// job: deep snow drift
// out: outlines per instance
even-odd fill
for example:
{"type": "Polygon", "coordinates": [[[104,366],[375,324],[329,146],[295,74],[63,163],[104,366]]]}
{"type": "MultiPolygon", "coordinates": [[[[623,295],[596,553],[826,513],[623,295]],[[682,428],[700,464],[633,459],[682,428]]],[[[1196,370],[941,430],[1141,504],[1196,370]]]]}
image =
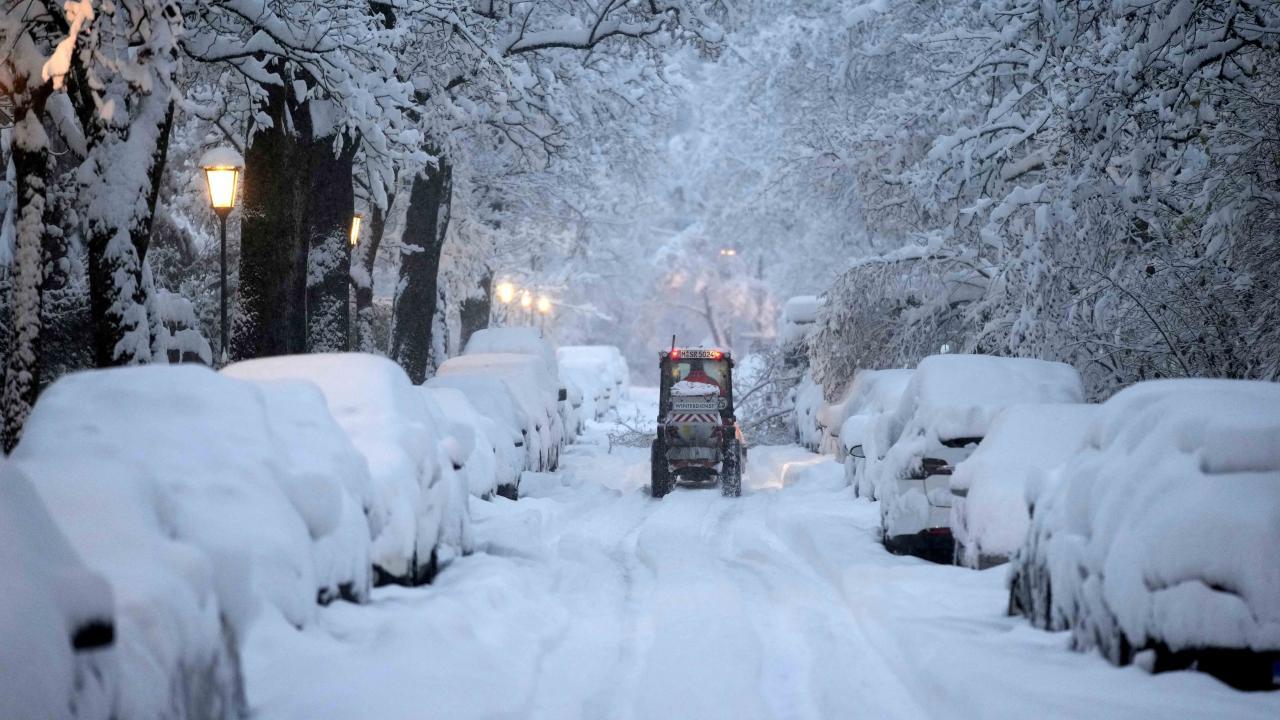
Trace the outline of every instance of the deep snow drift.
{"type": "MultiPolygon", "coordinates": [[[[1005,568],[979,572],[890,555],[876,542],[877,506],[852,497],[837,463],[794,446],[751,448],[743,498],[723,498],[716,489],[680,488],[658,502],[646,494],[648,448],[608,446],[608,425],[592,424],[583,443],[567,449],[560,473],[526,473],[519,502],[472,500],[478,553],[455,561],[430,587],[377,589],[371,606],[337,603],[321,610],[318,622],[299,632],[280,620],[259,624],[246,649],[245,670],[256,720],[476,718],[632,719],[867,718],[1214,717],[1280,717],[1280,693],[1244,695],[1200,674],[1181,672],[1152,676],[1136,668],[1114,668],[1097,655],[1072,652],[1066,633],[1045,633],[1006,615],[1005,568]]],[[[620,415],[653,418],[654,393],[633,390],[620,415]]]]}

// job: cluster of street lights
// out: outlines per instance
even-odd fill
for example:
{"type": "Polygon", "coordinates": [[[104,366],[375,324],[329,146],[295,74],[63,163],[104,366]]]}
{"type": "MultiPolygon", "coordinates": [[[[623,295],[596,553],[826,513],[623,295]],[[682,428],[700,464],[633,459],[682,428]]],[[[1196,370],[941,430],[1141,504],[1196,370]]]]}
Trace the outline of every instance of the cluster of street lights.
{"type": "Polygon", "coordinates": [[[512,281],[502,281],[495,286],[494,293],[501,305],[501,311],[504,318],[509,318],[524,321],[533,326],[535,318],[535,312],[544,318],[550,315],[554,308],[554,303],[549,296],[532,289],[517,287],[512,281]],[[520,307],[520,314],[515,314],[511,307],[516,304],[520,307]]]}
{"type": "MultiPolygon", "coordinates": [[[[200,164],[205,173],[211,208],[220,221],[221,268],[220,291],[220,364],[225,365],[228,361],[227,262],[226,220],[235,207],[244,161],[237,151],[228,147],[220,147],[209,150],[202,156],[200,164]]],[[[353,215],[349,235],[351,247],[355,247],[358,243],[364,214],[357,212],[353,215]]]]}

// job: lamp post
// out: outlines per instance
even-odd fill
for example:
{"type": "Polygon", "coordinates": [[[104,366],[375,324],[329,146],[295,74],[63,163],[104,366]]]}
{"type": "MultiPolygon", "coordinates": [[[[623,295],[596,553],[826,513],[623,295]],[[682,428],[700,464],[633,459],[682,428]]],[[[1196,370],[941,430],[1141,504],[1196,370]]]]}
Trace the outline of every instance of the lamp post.
{"type": "Polygon", "coordinates": [[[540,315],[539,326],[544,335],[547,328],[547,323],[548,317],[552,310],[552,301],[547,295],[540,295],[536,301],[536,310],[540,315]]]}
{"type": "Polygon", "coordinates": [[[504,280],[496,284],[493,293],[499,303],[491,303],[492,316],[495,322],[500,325],[505,325],[510,319],[510,304],[516,297],[516,287],[512,282],[504,280]]]}
{"type": "Polygon", "coordinates": [[[228,147],[210,149],[202,156],[200,164],[204,170],[212,209],[220,220],[220,245],[221,267],[220,290],[220,365],[226,365],[228,358],[227,264],[226,222],[235,205],[240,173],[243,167],[243,160],[237,151],[228,147]]]}

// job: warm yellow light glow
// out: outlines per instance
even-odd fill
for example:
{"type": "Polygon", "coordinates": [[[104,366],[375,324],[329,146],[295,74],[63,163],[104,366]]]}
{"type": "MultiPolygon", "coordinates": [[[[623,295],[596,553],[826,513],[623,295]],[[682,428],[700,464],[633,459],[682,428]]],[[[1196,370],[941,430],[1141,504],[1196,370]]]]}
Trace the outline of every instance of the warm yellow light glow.
{"type": "Polygon", "coordinates": [[[537,298],[537,306],[536,306],[539,313],[544,314],[550,313],[552,306],[552,302],[549,297],[544,295],[537,298]]]}
{"type": "Polygon", "coordinates": [[[510,303],[515,297],[516,293],[516,289],[513,283],[503,281],[496,286],[496,293],[499,300],[504,304],[510,303]]]}
{"type": "Polygon", "coordinates": [[[357,245],[364,214],[358,212],[353,215],[350,233],[350,243],[353,247],[357,245]]]}
{"type": "Polygon", "coordinates": [[[526,309],[530,308],[533,303],[533,297],[528,291],[524,291],[521,295],[520,302],[521,306],[526,309]]]}
{"type": "Polygon", "coordinates": [[[719,251],[721,256],[736,256],[736,248],[723,248],[719,251]]]}
{"type": "Polygon", "coordinates": [[[234,207],[238,182],[239,168],[232,166],[205,167],[206,178],[208,186],[212,208],[216,211],[230,212],[234,207]]]}

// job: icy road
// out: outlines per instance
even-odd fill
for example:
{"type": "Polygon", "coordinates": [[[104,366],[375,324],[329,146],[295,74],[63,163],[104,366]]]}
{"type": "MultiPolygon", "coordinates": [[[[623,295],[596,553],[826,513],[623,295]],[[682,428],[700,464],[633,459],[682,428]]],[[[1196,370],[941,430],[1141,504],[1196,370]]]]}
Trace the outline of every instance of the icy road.
{"type": "MultiPolygon", "coordinates": [[[[1004,568],[978,572],[888,555],[876,541],[876,506],[850,497],[838,464],[794,447],[752,448],[744,498],[725,499],[714,489],[680,489],[659,502],[647,497],[648,449],[608,446],[607,427],[600,426],[567,452],[560,473],[525,477],[521,501],[474,502],[479,552],[456,562],[429,588],[379,590],[370,606],[338,604],[325,609],[317,627],[300,632],[282,622],[260,622],[245,651],[248,692],[255,720],[521,718],[654,720],[784,718],[1269,718],[1280,718],[1280,693],[1244,695],[1194,672],[1151,676],[1136,668],[1114,669],[1096,655],[1071,652],[1066,634],[1047,634],[1005,615],[1004,568]]],[[[621,413],[652,418],[653,395],[636,390],[638,401],[621,413]]]]}

